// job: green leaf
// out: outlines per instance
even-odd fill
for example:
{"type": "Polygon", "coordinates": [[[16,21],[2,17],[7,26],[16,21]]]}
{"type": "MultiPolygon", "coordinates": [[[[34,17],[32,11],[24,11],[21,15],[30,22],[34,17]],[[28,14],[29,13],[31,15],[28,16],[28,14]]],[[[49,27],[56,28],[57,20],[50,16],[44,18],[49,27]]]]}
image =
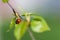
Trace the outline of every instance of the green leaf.
{"type": "Polygon", "coordinates": [[[11,21],[10,25],[10,29],[12,29],[13,28],[15,24],[16,18],[13,18],[11,21]]]}
{"type": "Polygon", "coordinates": [[[26,31],[28,27],[28,23],[25,21],[21,21],[21,23],[17,24],[15,24],[14,36],[15,36],[17,40],[20,40],[22,38],[26,31]]]}
{"type": "Polygon", "coordinates": [[[10,0],[1,0],[5,3],[6,3],[10,0]]]}
{"type": "Polygon", "coordinates": [[[36,16],[33,15],[31,22],[31,27],[32,31],[39,33],[45,32],[46,31],[50,31],[50,29],[46,22],[42,17],[38,16],[34,15],[36,16]]]}
{"type": "Polygon", "coordinates": [[[9,32],[14,26],[15,28],[15,24],[16,18],[13,18],[10,23],[9,29],[6,31],[9,32]]]}

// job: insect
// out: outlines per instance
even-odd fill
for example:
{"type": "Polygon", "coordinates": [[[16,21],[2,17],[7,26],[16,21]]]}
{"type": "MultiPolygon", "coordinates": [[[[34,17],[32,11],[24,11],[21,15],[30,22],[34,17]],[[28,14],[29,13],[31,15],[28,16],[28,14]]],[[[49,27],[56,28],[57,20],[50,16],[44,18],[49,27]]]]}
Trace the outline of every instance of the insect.
{"type": "Polygon", "coordinates": [[[17,20],[16,18],[16,24],[18,24],[22,21],[19,17],[17,20]]]}

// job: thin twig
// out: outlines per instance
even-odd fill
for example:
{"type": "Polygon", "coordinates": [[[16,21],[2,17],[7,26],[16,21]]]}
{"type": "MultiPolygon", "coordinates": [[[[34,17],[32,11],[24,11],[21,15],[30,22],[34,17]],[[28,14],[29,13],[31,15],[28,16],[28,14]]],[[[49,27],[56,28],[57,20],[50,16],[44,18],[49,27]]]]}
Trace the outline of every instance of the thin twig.
{"type": "Polygon", "coordinates": [[[11,7],[10,3],[7,3],[9,6],[13,11],[14,15],[21,18],[22,20],[22,17],[17,13],[19,12],[16,12],[12,6],[11,7]]]}
{"type": "Polygon", "coordinates": [[[35,39],[31,31],[30,32],[30,28],[28,28],[29,35],[31,36],[32,40],[36,40],[35,39]]]}
{"type": "Polygon", "coordinates": [[[10,4],[11,3],[7,3],[9,6],[13,11],[15,16],[16,16],[16,13],[14,9],[10,4]]]}
{"type": "Polygon", "coordinates": [[[32,40],[36,40],[32,33],[30,29],[30,25],[31,21],[30,18],[31,20],[30,13],[28,17],[27,15],[28,15],[26,12],[26,19],[28,23],[28,30],[30,37],[31,35],[32,40]]]}

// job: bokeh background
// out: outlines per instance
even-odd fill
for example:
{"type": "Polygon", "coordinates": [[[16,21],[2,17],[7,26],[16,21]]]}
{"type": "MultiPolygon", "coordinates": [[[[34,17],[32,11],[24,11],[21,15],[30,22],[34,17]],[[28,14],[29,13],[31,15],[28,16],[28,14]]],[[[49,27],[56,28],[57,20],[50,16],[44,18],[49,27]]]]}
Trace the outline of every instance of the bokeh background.
{"type": "MultiPolygon", "coordinates": [[[[38,15],[42,16],[46,21],[51,29],[51,31],[42,33],[35,33],[33,32],[34,37],[35,35],[36,40],[60,40],[60,0],[9,0],[9,2],[16,11],[20,13],[18,14],[21,14],[21,10],[18,8],[22,6],[22,8],[24,8],[27,12],[36,13],[38,15]]],[[[0,0],[0,40],[15,40],[15,37],[14,37],[12,32],[7,32],[9,33],[6,32],[8,29],[11,19],[13,16],[12,15],[13,13],[11,9],[8,5],[7,3],[3,3],[2,0],[0,0]]],[[[32,40],[31,37],[30,37],[28,32],[26,32],[26,33],[22,39],[23,40],[32,40]]]]}

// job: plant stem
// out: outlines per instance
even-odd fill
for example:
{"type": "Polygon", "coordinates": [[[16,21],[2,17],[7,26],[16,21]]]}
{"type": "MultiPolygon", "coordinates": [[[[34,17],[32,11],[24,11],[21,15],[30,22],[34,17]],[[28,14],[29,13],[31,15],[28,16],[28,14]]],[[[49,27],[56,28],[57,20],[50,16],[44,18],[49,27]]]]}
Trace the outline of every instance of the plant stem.
{"type": "Polygon", "coordinates": [[[28,15],[27,12],[25,16],[28,23],[28,30],[30,37],[31,35],[32,40],[35,40],[35,38],[32,33],[30,29],[30,25],[31,21],[30,18],[31,20],[30,13],[28,17],[28,15]]]}
{"type": "Polygon", "coordinates": [[[9,6],[13,11],[15,16],[16,16],[16,13],[14,9],[10,4],[11,3],[7,3],[9,6]]]}
{"type": "Polygon", "coordinates": [[[9,6],[13,11],[14,15],[22,19],[22,17],[17,13],[19,12],[16,12],[12,6],[11,7],[10,3],[7,3],[9,6]]]}
{"type": "Polygon", "coordinates": [[[36,40],[33,35],[31,31],[30,32],[30,28],[28,28],[29,35],[31,36],[32,40],[36,40]]]}

